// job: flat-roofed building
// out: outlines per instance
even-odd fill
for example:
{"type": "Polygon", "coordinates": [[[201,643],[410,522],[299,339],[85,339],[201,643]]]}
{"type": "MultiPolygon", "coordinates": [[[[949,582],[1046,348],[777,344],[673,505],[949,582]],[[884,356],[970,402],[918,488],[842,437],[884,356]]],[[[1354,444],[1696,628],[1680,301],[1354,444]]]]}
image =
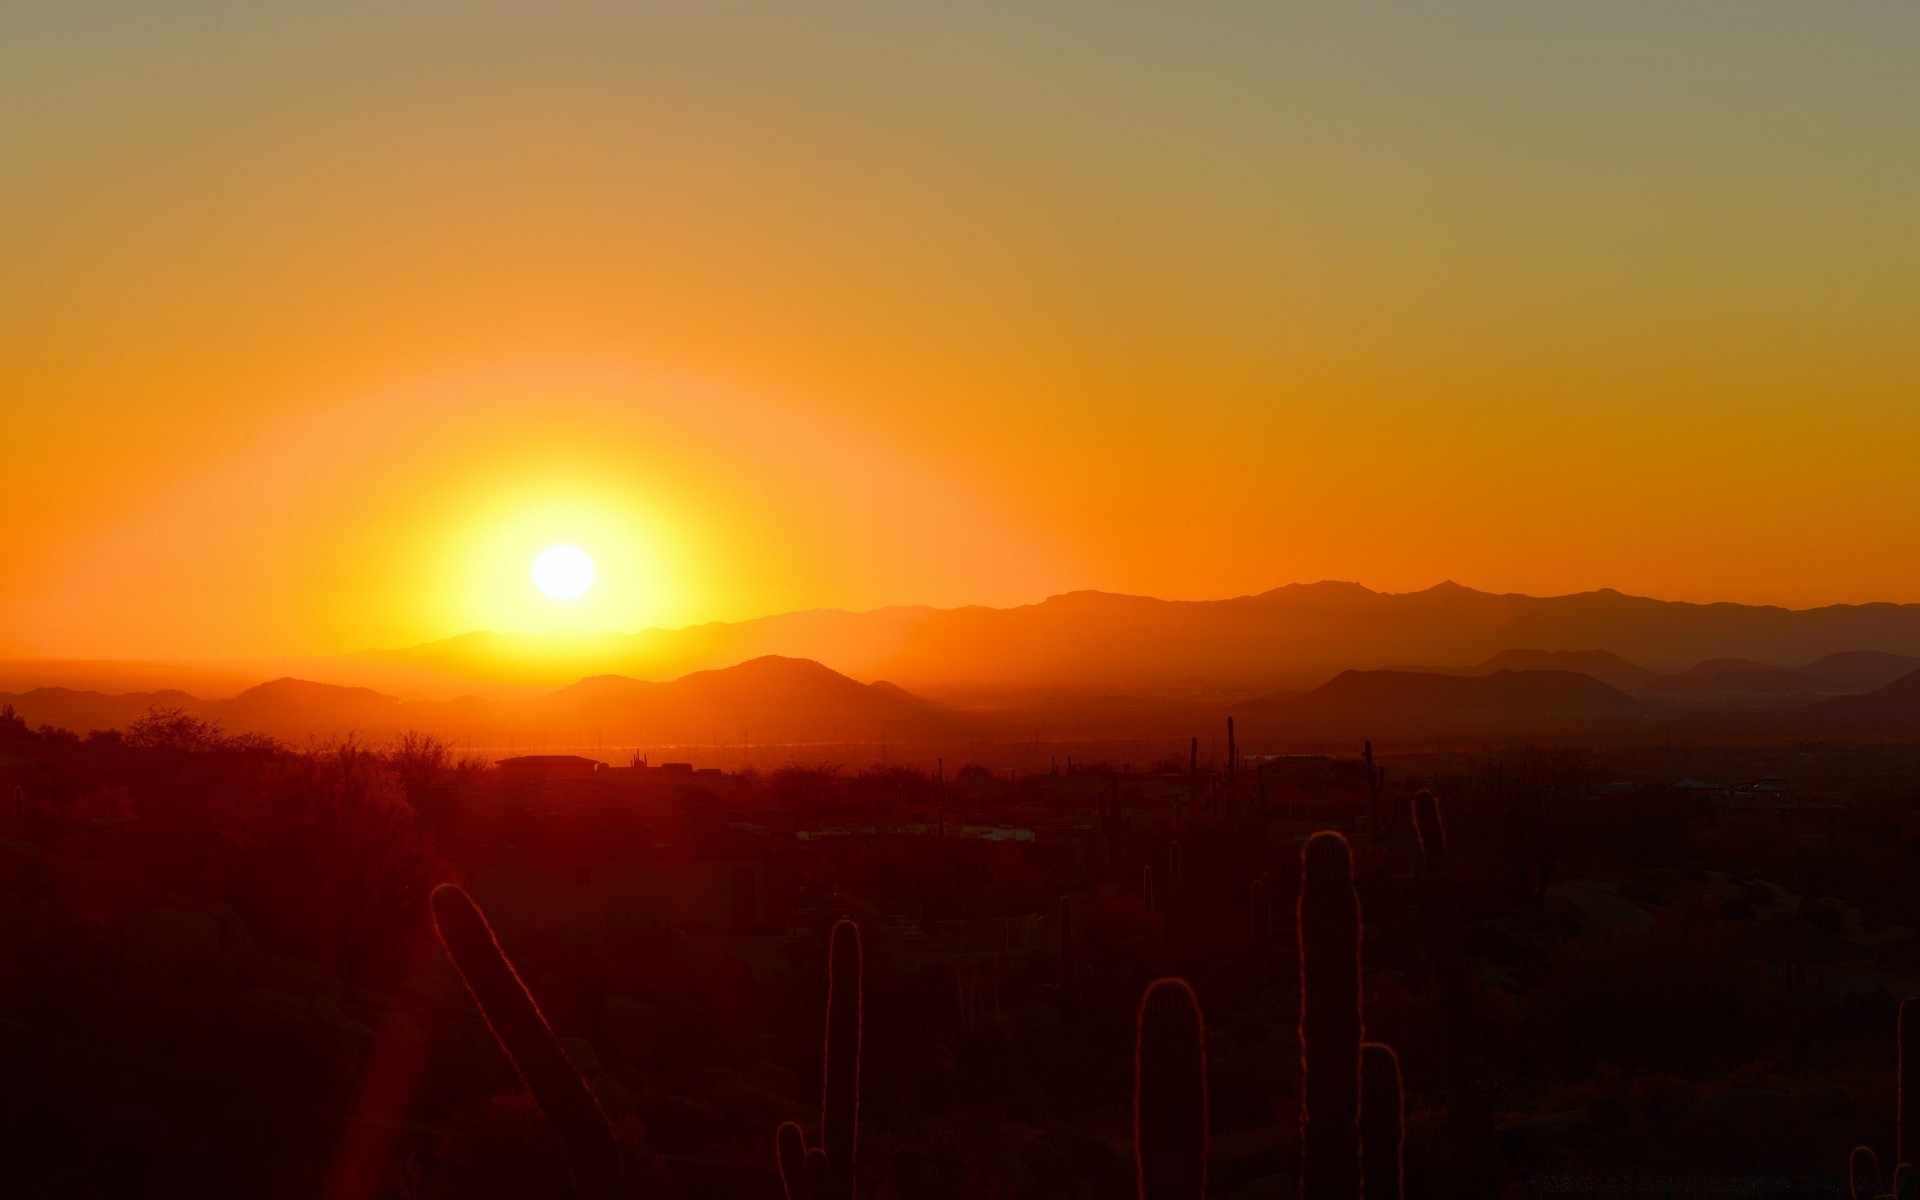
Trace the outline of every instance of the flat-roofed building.
{"type": "Polygon", "coordinates": [[[590,779],[607,766],[600,761],[576,755],[527,755],[503,759],[494,765],[504,777],[518,781],[590,779]]]}

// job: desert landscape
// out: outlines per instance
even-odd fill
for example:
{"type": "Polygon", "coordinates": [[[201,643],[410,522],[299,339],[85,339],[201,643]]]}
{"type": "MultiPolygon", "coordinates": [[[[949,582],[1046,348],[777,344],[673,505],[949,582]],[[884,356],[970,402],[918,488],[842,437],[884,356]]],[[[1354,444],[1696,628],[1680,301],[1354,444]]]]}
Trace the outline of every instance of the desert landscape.
{"type": "Polygon", "coordinates": [[[1374,0],[890,2],[19,0],[0,9],[0,1200],[638,1200],[1915,1200],[1920,1191],[1920,96],[1920,6],[1911,2],[1374,0]]]}

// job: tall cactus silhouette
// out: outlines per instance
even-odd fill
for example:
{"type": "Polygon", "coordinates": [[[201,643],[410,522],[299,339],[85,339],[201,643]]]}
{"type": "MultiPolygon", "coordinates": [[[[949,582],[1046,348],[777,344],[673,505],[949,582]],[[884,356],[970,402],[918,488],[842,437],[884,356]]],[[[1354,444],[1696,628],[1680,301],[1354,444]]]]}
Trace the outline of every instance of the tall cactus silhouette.
{"type": "Polygon", "coordinates": [[[1902,999],[1897,1017],[1896,1116],[1895,1168],[1892,1180],[1883,1180],[1874,1150],[1864,1145],[1854,1148],[1848,1165],[1852,1200],[1870,1200],[1886,1193],[1898,1200],[1913,1200],[1917,1187],[1915,1156],[1920,1155],[1920,997],[1909,996],[1902,999]],[[1890,1193],[1881,1192],[1883,1182],[1891,1187],[1890,1193]]]}
{"type": "Polygon", "coordinates": [[[1385,766],[1376,766],[1372,743],[1368,739],[1363,746],[1363,759],[1368,795],[1368,837],[1377,844],[1385,840],[1390,821],[1383,821],[1380,800],[1385,782],[1385,766]]]}
{"type": "Polygon", "coordinates": [[[1440,1024],[1437,1052],[1437,1072],[1446,1082],[1448,1126],[1471,1177],[1462,1183],[1470,1191],[1490,1191],[1496,1187],[1498,1153],[1492,1106],[1493,1094],[1485,1065],[1474,1056],[1475,1048],[1481,1045],[1472,998],[1472,974],[1466,951],[1465,926],[1450,865],[1450,855],[1440,803],[1431,792],[1423,789],[1412,800],[1413,819],[1424,861],[1419,887],[1439,1004],[1440,1024]]]}
{"type": "Polygon", "coordinates": [[[1437,801],[1431,792],[1423,789],[1414,796],[1413,807],[1414,821],[1426,869],[1431,872],[1441,872],[1449,869],[1447,846],[1437,801]]]}
{"type": "Polygon", "coordinates": [[[1903,999],[1898,1010],[1897,1039],[1897,1058],[1896,1166],[1907,1164],[1920,1166],[1920,998],[1910,996],[1903,999]]]}
{"type": "Polygon", "coordinates": [[[1376,778],[1372,744],[1369,739],[1364,741],[1362,757],[1366,785],[1369,796],[1369,833],[1373,833],[1377,825],[1377,790],[1374,783],[1376,778]]]}
{"type": "Polygon", "coordinates": [[[787,1200],[850,1200],[854,1194],[858,1121],[863,991],[863,951],[858,925],[842,918],[831,929],[820,1145],[808,1148],[799,1125],[787,1121],[776,1132],[776,1156],[787,1200]]]}
{"type": "Polygon", "coordinates": [[[1227,725],[1226,800],[1230,804],[1234,801],[1237,763],[1237,754],[1234,717],[1228,715],[1227,725]]]}
{"type": "Polygon", "coordinates": [[[1464,932],[1449,862],[1449,853],[1438,801],[1430,791],[1422,790],[1413,799],[1413,817],[1425,863],[1421,886],[1444,1016],[1450,1041],[1466,1039],[1465,1025],[1470,1015],[1470,975],[1466,959],[1464,932]]]}
{"type": "Polygon", "coordinates": [[[1208,1119],[1203,1017],[1195,994],[1183,979],[1165,978],[1156,981],[1143,992],[1136,1026],[1135,1151],[1139,1200],[1203,1200],[1206,1192],[1208,1119]]]}
{"type": "Polygon", "coordinates": [[[621,1159],[608,1121],[596,1097],[567,1055],[474,901],[459,887],[444,883],[431,894],[431,907],[438,936],[493,1033],[536,1102],[557,1131],[577,1193],[595,1200],[622,1195],[625,1189],[621,1159]]]}
{"type": "Polygon", "coordinates": [[[1314,833],[1304,848],[1298,911],[1301,1008],[1299,1027],[1303,1070],[1301,1195],[1312,1200],[1358,1200],[1361,1194],[1359,1121],[1361,1040],[1360,915],[1353,879],[1351,849],[1346,839],[1334,831],[1314,833]]]}
{"type": "Polygon", "coordinates": [[[799,1125],[785,1122],[776,1133],[776,1150],[784,1187],[790,1200],[837,1200],[853,1196],[858,1114],[859,1061],[862,1030],[862,951],[858,926],[843,918],[831,930],[820,1146],[808,1148],[799,1125]]]}
{"type": "Polygon", "coordinates": [[[1071,903],[1067,897],[1062,896],[1059,905],[1059,984],[1065,992],[1073,987],[1077,977],[1072,923],[1073,919],[1071,903]]]}
{"type": "Polygon", "coordinates": [[[1453,1060],[1471,1040],[1468,1026],[1471,1020],[1471,979],[1466,957],[1464,932],[1449,862],[1448,848],[1438,800],[1424,788],[1413,799],[1413,819],[1425,862],[1420,885],[1442,1014],[1443,1065],[1458,1087],[1466,1084],[1466,1073],[1455,1070],[1453,1060]]]}
{"type": "Polygon", "coordinates": [[[1187,906],[1182,846],[1178,840],[1173,840],[1168,846],[1168,865],[1162,901],[1168,935],[1175,940],[1183,940],[1188,931],[1187,906]]]}
{"type": "Polygon", "coordinates": [[[1078,961],[1073,929],[1073,915],[1070,899],[1062,895],[1059,906],[1058,981],[1048,989],[1055,1005],[1064,1011],[1077,1008],[1089,992],[1087,978],[1078,961]]]}
{"type": "Polygon", "coordinates": [[[1360,1140],[1362,1184],[1366,1200],[1402,1200],[1404,1188],[1403,1157],[1403,1095],[1398,1057],[1390,1046],[1378,1043],[1366,1043],[1361,1046],[1360,1140]]]}

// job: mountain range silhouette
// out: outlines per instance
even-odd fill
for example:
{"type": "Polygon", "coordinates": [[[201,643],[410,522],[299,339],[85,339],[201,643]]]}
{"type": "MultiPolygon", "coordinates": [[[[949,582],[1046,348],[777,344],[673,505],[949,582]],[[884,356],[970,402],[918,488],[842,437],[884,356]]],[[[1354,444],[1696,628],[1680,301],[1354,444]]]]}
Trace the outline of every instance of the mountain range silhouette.
{"type": "Polygon", "coordinates": [[[359,668],[408,680],[464,680],[557,686],[597,672],[663,679],[771,655],[811,659],[858,678],[886,678],[924,694],[959,688],[1221,688],[1257,693],[1315,688],[1343,671],[1409,664],[1482,664],[1481,674],[1500,669],[1576,669],[1627,690],[1716,658],[1795,666],[1854,653],[1863,660],[1834,668],[1868,672],[1858,683],[1887,683],[1870,660],[1874,655],[1907,657],[1920,667],[1920,605],[1866,604],[1807,609],[1662,601],[1605,590],[1553,597],[1487,593],[1449,583],[1412,593],[1382,593],[1351,583],[1321,582],[1222,600],[1176,601],[1092,591],[1066,593],[1026,606],[803,611],[738,622],[585,637],[482,633],[358,657],[359,668]],[[1626,662],[1596,662],[1595,651],[1626,662]]]}
{"type": "MultiPolygon", "coordinates": [[[[1896,726],[1913,707],[1904,688],[1920,668],[1920,605],[1857,605],[1808,610],[1659,601],[1603,591],[1547,598],[1483,593],[1451,584],[1407,594],[1377,593],[1353,584],[1319,583],[1221,601],[1175,601],[1083,591],[1016,608],[822,610],[671,630],[564,636],[475,633],[399,651],[300,661],[283,677],[213,700],[178,689],[27,687],[0,695],[30,720],[77,729],[121,727],[155,707],[178,707],[240,730],[291,738],[352,732],[373,737],[412,727],[488,738],[557,735],[704,744],[1027,736],[1042,727],[1060,733],[1160,734],[1236,710],[1294,731],[1414,728],[1422,733],[1531,729],[1544,719],[1563,733],[1730,714],[1777,729],[1794,723],[1896,726]]],[[[32,679],[34,663],[11,663],[5,679],[32,679]]]]}

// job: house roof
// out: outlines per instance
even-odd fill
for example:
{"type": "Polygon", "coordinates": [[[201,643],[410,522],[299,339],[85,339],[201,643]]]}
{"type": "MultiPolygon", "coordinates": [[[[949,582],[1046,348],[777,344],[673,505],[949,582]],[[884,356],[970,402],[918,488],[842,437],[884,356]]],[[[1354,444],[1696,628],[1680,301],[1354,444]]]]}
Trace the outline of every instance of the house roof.
{"type": "Polygon", "coordinates": [[[435,823],[443,856],[456,863],[623,861],[696,861],[769,857],[780,853],[783,840],[759,828],[732,821],[729,812],[699,797],[673,792],[643,792],[589,780],[556,780],[534,789],[500,793],[477,792],[442,808],[435,823]]]}

